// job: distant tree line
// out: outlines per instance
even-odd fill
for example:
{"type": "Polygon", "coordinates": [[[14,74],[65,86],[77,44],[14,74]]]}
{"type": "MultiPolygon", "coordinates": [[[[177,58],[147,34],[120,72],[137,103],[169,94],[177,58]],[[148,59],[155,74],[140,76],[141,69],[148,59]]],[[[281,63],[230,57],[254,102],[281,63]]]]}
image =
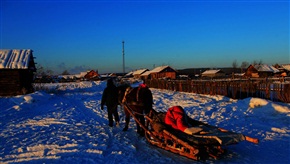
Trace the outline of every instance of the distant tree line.
{"type": "MultiPolygon", "coordinates": [[[[36,69],[37,69],[35,74],[37,77],[41,77],[52,76],[54,75],[54,71],[50,70],[52,69],[44,68],[42,65],[38,64],[37,63],[36,69]]],[[[64,70],[60,75],[70,75],[70,74],[68,70],[64,70]]]]}
{"type": "MultiPolygon", "coordinates": [[[[245,61],[243,61],[240,66],[241,69],[245,69],[246,68],[250,65],[249,62],[245,61]]],[[[262,60],[258,61],[255,60],[250,64],[254,65],[259,64],[263,64],[263,61],[262,60]]],[[[238,64],[237,60],[234,60],[232,63],[232,67],[234,68],[238,68],[238,64]]]]}

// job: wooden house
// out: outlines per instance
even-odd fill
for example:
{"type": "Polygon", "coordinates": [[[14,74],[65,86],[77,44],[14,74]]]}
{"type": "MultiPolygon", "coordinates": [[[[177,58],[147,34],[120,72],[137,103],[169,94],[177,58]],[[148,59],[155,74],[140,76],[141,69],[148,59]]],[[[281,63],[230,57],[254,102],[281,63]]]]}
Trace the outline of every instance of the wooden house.
{"type": "Polygon", "coordinates": [[[140,78],[145,81],[147,79],[151,79],[151,74],[150,76],[151,71],[147,71],[143,73],[140,75],[140,78]]]}
{"type": "Polygon", "coordinates": [[[134,78],[139,78],[142,76],[140,75],[150,70],[146,69],[141,69],[139,70],[134,71],[132,75],[133,75],[134,78]]]}
{"type": "Polygon", "coordinates": [[[177,71],[172,68],[169,66],[159,66],[161,67],[157,67],[150,71],[150,75],[151,79],[162,79],[160,78],[169,79],[176,79],[176,77],[177,71]]]}
{"type": "Polygon", "coordinates": [[[280,71],[282,76],[290,76],[290,64],[282,64],[281,67],[282,69],[280,71]]]}
{"type": "Polygon", "coordinates": [[[1,48],[0,53],[0,96],[12,96],[25,94],[30,93],[34,91],[32,84],[34,79],[34,72],[36,72],[36,69],[33,55],[33,51],[30,49],[16,49],[12,50],[8,49],[2,50],[1,48]]]}
{"type": "Polygon", "coordinates": [[[219,77],[224,77],[226,75],[225,72],[219,69],[217,70],[208,70],[204,71],[201,75],[203,77],[208,77],[212,78],[219,77]]]}
{"type": "Polygon", "coordinates": [[[99,76],[98,71],[90,70],[92,71],[88,71],[84,77],[86,80],[99,80],[100,78],[100,74],[99,76]]]}
{"type": "Polygon", "coordinates": [[[130,78],[134,76],[133,75],[134,71],[130,71],[132,72],[129,72],[123,76],[126,78],[130,78]]]}
{"type": "Polygon", "coordinates": [[[247,69],[245,73],[245,76],[248,77],[269,77],[273,76],[281,71],[279,71],[279,70],[272,66],[269,66],[265,64],[259,64],[255,65],[250,65],[247,69]]]}

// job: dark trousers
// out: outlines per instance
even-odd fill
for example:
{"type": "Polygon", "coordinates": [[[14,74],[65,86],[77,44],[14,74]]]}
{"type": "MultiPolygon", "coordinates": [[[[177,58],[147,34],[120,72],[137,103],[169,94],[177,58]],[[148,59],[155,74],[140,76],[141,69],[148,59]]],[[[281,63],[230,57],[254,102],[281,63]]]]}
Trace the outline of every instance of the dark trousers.
{"type": "Polygon", "coordinates": [[[113,126],[113,115],[114,117],[115,122],[119,122],[119,117],[117,109],[117,105],[115,106],[111,106],[113,107],[107,106],[108,113],[109,125],[109,126],[113,126]]]}
{"type": "MultiPolygon", "coordinates": [[[[143,115],[137,115],[139,114],[135,115],[136,117],[144,127],[145,124],[145,119],[143,115]]],[[[137,128],[137,133],[141,134],[139,135],[144,135],[145,134],[143,129],[137,122],[136,120],[137,128]]]]}

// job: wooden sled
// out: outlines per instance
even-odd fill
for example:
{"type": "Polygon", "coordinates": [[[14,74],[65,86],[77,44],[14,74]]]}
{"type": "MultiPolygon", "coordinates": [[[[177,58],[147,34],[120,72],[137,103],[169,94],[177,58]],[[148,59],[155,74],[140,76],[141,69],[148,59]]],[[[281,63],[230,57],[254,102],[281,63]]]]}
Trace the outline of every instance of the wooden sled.
{"type": "Polygon", "coordinates": [[[188,117],[189,124],[196,126],[201,126],[206,130],[194,135],[189,135],[183,132],[174,129],[167,125],[163,122],[165,113],[161,112],[157,112],[153,109],[146,117],[146,125],[141,124],[136,118],[134,114],[135,114],[125,102],[124,107],[132,116],[137,123],[144,129],[145,133],[146,140],[153,145],[158,147],[191,159],[196,160],[205,160],[211,158],[217,159],[224,155],[225,149],[221,147],[228,145],[235,144],[244,140],[257,144],[259,142],[258,139],[253,138],[246,136],[213,126],[204,123],[199,121],[194,120],[188,117]],[[218,133],[218,136],[214,135],[218,133]]]}

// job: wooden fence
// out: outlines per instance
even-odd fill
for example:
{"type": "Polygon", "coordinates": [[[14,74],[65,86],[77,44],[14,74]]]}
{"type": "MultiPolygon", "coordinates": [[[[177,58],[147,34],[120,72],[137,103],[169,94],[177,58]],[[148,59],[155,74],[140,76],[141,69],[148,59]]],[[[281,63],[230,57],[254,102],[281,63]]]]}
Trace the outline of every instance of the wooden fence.
{"type": "Polygon", "coordinates": [[[265,80],[252,80],[254,79],[246,80],[214,80],[216,81],[210,80],[167,80],[153,79],[151,80],[146,80],[145,83],[151,88],[165,89],[175,91],[187,92],[200,94],[217,95],[221,95],[236,99],[243,99],[249,97],[256,97],[270,100],[275,101],[290,103],[290,82],[285,82],[265,80]]]}

